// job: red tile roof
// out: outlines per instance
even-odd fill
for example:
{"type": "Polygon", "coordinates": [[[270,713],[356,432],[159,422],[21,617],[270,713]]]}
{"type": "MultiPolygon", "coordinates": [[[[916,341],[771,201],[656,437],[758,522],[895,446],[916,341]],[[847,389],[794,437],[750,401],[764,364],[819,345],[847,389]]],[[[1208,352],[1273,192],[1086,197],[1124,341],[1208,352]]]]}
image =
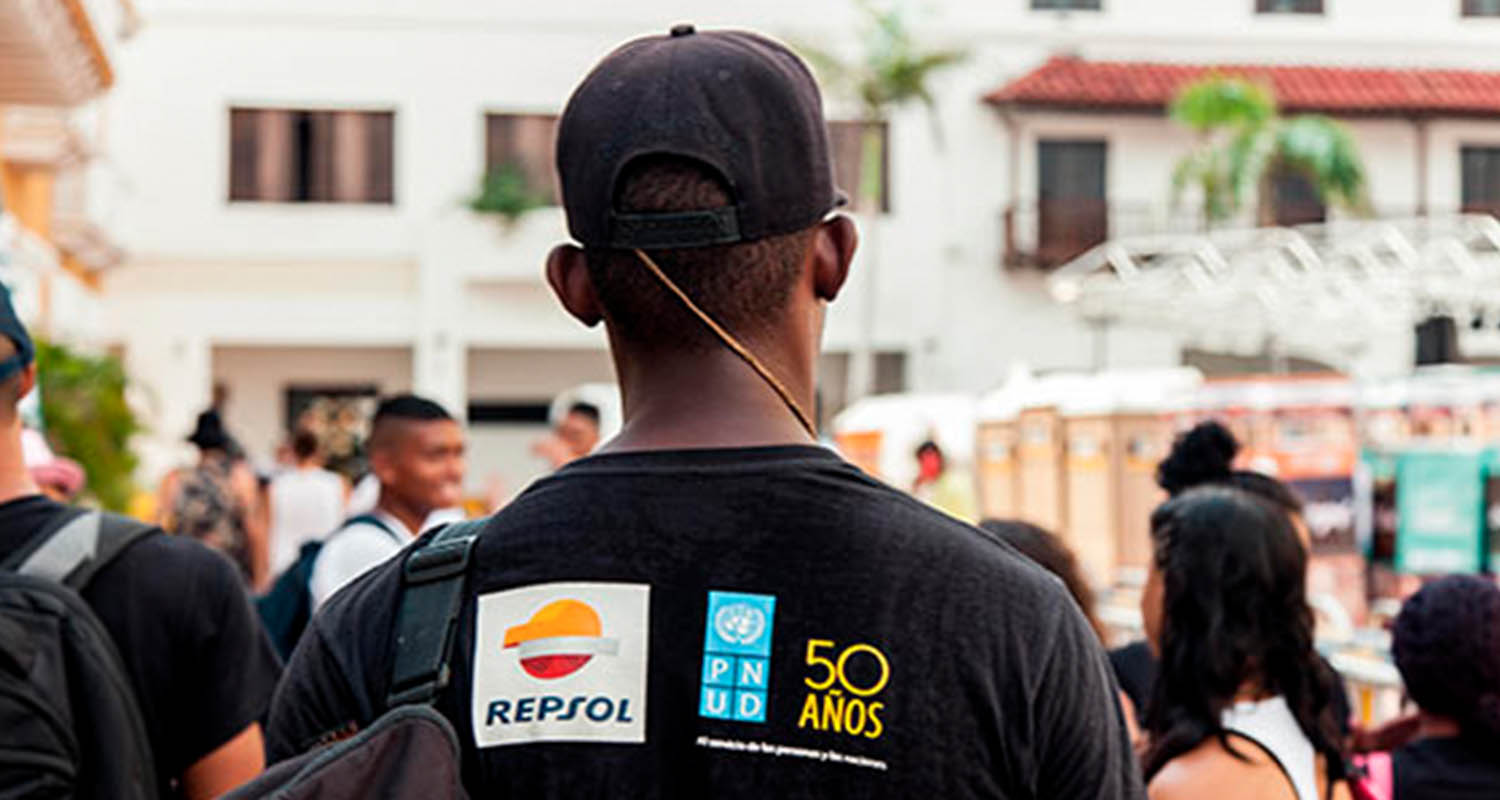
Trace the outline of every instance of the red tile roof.
{"type": "Polygon", "coordinates": [[[1073,109],[1124,110],[1162,110],[1182,85],[1210,74],[1230,75],[1270,84],[1282,110],[1389,116],[1500,116],[1500,72],[1435,69],[1412,69],[1233,64],[1229,65],[1089,61],[1061,55],[985,96],[986,101],[997,104],[1073,109]]]}

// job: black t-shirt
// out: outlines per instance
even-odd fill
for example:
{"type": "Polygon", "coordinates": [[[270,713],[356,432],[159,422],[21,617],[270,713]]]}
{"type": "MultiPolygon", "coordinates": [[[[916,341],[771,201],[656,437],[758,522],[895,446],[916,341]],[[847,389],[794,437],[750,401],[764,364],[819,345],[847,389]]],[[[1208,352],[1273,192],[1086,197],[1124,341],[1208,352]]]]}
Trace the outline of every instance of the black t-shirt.
{"type": "Polygon", "coordinates": [[[1134,706],[1140,721],[1144,722],[1145,709],[1150,698],[1157,669],[1156,661],[1150,650],[1148,643],[1143,640],[1131,643],[1108,651],[1108,657],[1121,690],[1129,697],[1134,706]]]}
{"type": "Polygon", "coordinates": [[[1492,744],[1488,746],[1461,738],[1431,738],[1417,740],[1394,751],[1392,755],[1395,800],[1492,800],[1500,796],[1500,755],[1492,744]]]}
{"type": "MultiPolygon", "coordinates": [[[[81,593],[112,638],[122,658],[147,729],[163,797],[172,796],[170,785],[189,767],[264,716],[280,671],[280,663],[250,604],[235,567],[226,558],[184,538],[155,534],[136,541],[98,572],[81,593]]],[[[0,560],[21,547],[65,508],[38,494],[0,504],[0,560]]]]}
{"type": "MultiPolygon", "coordinates": [[[[635,796],[860,797],[1134,798],[1143,796],[1106,661],[1093,633],[1060,583],[1005,545],[872,480],[821,447],[765,448],[627,453],[588,457],[535,484],[490,522],[476,548],[455,656],[453,684],[436,705],[454,724],[464,747],[464,780],[474,796],[562,797],[635,796]]],[[[386,692],[401,559],[392,559],[336,595],[308,628],[273,702],[268,747],[273,760],[298,752],[324,736],[378,717],[386,692]]]]}

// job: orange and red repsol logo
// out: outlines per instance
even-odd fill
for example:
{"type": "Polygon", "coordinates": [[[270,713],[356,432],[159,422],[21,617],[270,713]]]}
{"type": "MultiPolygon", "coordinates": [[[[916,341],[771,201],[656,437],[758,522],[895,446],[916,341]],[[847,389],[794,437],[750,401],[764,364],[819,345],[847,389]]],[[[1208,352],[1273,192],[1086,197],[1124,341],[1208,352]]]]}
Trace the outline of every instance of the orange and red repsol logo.
{"type": "Polygon", "coordinates": [[[475,671],[472,718],[478,748],[541,741],[644,741],[649,604],[649,586],[630,584],[592,583],[555,583],[520,588],[480,596],[476,636],[475,671]]]}

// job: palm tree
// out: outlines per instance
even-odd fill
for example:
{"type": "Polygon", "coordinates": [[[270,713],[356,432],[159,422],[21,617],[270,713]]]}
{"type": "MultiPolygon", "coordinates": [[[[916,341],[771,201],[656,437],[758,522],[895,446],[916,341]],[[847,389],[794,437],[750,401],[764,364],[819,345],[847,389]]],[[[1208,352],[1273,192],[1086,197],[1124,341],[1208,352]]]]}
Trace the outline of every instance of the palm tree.
{"type": "MultiPolygon", "coordinates": [[[[942,140],[935,99],[928,86],[934,74],[965,59],[966,53],[956,50],[920,50],[910,33],[900,0],[879,7],[874,0],[855,0],[865,21],[863,58],[850,63],[806,43],[798,47],[830,86],[856,97],[863,112],[858,185],[853,187],[860,207],[879,213],[885,182],[884,135],[891,112],[900,107],[918,101],[927,109],[936,142],[942,140]]],[[[867,290],[864,294],[861,337],[850,364],[847,397],[850,402],[869,393],[873,387],[878,247],[873,224],[865,236],[867,290]]]]}
{"type": "Polygon", "coordinates": [[[1198,142],[1176,165],[1171,179],[1174,207],[1189,184],[1201,192],[1204,229],[1234,216],[1243,206],[1248,193],[1255,191],[1258,225],[1275,224],[1274,181],[1277,175],[1289,170],[1305,178],[1324,205],[1338,205],[1358,213],[1367,213],[1364,171],[1353,139],[1339,122],[1318,114],[1280,118],[1272,92],[1267,88],[1240,78],[1211,76],[1184,87],[1170,105],[1169,117],[1195,132],[1198,142]]]}

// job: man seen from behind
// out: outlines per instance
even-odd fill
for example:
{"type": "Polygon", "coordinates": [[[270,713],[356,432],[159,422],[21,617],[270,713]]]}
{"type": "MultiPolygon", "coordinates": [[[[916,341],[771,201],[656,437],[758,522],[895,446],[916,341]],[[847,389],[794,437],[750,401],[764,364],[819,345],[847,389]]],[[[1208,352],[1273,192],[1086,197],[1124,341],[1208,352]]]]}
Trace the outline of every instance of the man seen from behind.
{"type": "MultiPolygon", "coordinates": [[[[869,478],[817,443],[810,419],[824,311],[846,280],[857,239],[853,221],[839,214],[818,87],[799,58],[772,40],[747,32],[698,32],[686,25],[625,44],[605,58],[577,87],[559,123],[557,162],[573,244],[549,255],[546,276],[563,306],[584,325],[604,323],[622,392],[624,429],[597,452],[536,483],[491,520],[475,545],[450,681],[435,702],[459,733],[466,786],[477,797],[877,797],[1130,798],[1142,796],[1107,665],[1092,632],[1059,583],[989,537],[869,478]]],[[[368,725],[387,695],[393,616],[403,568],[397,560],[372,571],[326,608],[310,627],[273,704],[269,748],[274,759],[298,752],[328,732],[368,725]]]]}

